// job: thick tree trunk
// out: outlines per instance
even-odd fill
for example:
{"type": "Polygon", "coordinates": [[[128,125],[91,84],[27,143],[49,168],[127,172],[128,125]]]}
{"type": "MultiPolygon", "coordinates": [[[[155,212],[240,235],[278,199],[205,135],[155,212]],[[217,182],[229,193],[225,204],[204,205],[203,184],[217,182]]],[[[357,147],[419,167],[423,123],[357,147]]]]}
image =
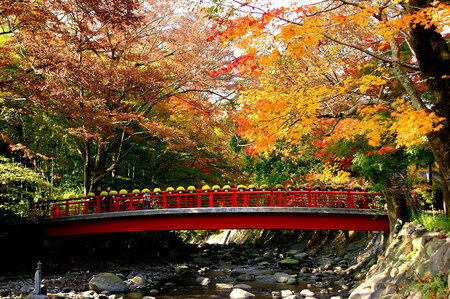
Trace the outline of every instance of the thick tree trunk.
{"type": "Polygon", "coordinates": [[[407,186],[405,184],[404,179],[398,175],[391,178],[383,193],[387,204],[388,215],[390,224],[390,231],[394,232],[395,227],[400,221],[404,223],[408,218],[407,199],[406,201],[405,195],[407,190],[407,186]]]}
{"type": "MultiPolygon", "coordinates": [[[[450,172],[450,122],[449,120],[450,108],[449,102],[450,98],[450,50],[445,40],[441,34],[435,31],[435,27],[426,28],[420,24],[416,24],[410,28],[410,41],[416,55],[422,77],[426,83],[434,98],[432,110],[439,116],[445,119],[443,128],[437,132],[434,132],[427,135],[429,143],[435,157],[441,176],[441,181],[444,200],[444,206],[448,215],[450,208],[450,172]]],[[[424,0],[410,0],[404,5],[408,13],[413,13],[430,5],[430,1],[424,0]]]]}

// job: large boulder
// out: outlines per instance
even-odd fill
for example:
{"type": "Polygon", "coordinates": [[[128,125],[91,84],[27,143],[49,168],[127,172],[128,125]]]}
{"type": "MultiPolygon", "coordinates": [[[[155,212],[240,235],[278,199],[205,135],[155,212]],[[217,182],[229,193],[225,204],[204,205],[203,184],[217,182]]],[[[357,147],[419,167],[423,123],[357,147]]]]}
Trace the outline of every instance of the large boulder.
{"type": "Polygon", "coordinates": [[[97,292],[109,291],[110,292],[126,292],[128,289],[125,283],[119,277],[114,274],[110,273],[101,273],[94,276],[93,277],[89,282],[89,288],[97,292]]]}
{"type": "Polygon", "coordinates": [[[274,274],[275,281],[279,283],[286,283],[289,279],[290,277],[291,279],[291,275],[286,273],[280,272],[278,272],[274,274]]]}
{"type": "Polygon", "coordinates": [[[229,297],[232,299],[242,299],[255,297],[255,295],[249,292],[242,289],[236,288],[230,293],[229,297]]]}

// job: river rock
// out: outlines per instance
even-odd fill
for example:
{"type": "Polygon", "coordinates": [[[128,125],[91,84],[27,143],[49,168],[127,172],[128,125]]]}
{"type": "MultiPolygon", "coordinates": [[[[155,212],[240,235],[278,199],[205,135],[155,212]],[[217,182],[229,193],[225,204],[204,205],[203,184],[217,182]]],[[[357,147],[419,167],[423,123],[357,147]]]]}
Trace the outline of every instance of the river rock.
{"type": "Polygon", "coordinates": [[[106,290],[112,292],[126,292],[128,289],[125,283],[118,277],[114,274],[110,273],[102,273],[95,275],[89,282],[89,288],[97,292],[101,292],[106,290]]]}
{"type": "Polygon", "coordinates": [[[301,244],[295,244],[290,247],[291,250],[295,250],[299,252],[303,252],[305,250],[305,246],[304,246],[301,244]]]}
{"type": "Polygon", "coordinates": [[[291,279],[291,275],[283,272],[278,272],[274,274],[275,281],[279,283],[286,283],[289,279],[290,277],[291,279]]]}
{"type": "Polygon", "coordinates": [[[287,280],[286,284],[290,285],[294,285],[298,283],[298,282],[297,278],[293,277],[291,277],[287,280]]]}
{"type": "Polygon", "coordinates": [[[137,276],[133,277],[130,281],[134,284],[139,287],[144,287],[148,284],[147,283],[146,279],[140,276],[137,276]]]}
{"type": "Polygon", "coordinates": [[[310,297],[314,296],[314,292],[313,292],[308,289],[304,289],[299,293],[302,295],[306,297],[310,297]]]}
{"type": "Polygon", "coordinates": [[[284,259],[279,262],[279,263],[282,268],[289,268],[297,266],[300,263],[299,260],[293,259],[284,259]]]}
{"type": "Polygon", "coordinates": [[[304,252],[303,252],[296,254],[292,257],[295,257],[293,258],[299,260],[304,258],[308,256],[308,254],[304,252]]]}
{"type": "Polygon", "coordinates": [[[235,288],[241,289],[245,290],[249,290],[253,288],[249,285],[245,284],[238,284],[233,287],[235,288]]]}
{"type": "Polygon", "coordinates": [[[294,295],[294,292],[291,290],[282,290],[281,293],[281,297],[284,298],[294,295]]]}
{"type": "Polygon", "coordinates": [[[255,297],[255,295],[249,292],[242,289],[236,288],[230,293],[229,297],[233,299],[240,299],[251,298],[255,297]]]}
{"type": "Polygon", "coordinates": [[[210,283],[211,282],[209,278],[205,278],[199,283],[203,286],[208,286],[210,283]]]}
{"type": "Polygon", "coordinates": [[[233,284],[231,283],[216,283],[216,288],[221,289],[231,289],[233,288],[233,284]]]}
{"type": "Polygon", "coordinates": [[[255,276],[254,274],[244,273],[242,274],[240,274],[236,279],[239,281],[253,281],[255,280],[255,276]]]}
{"type": "Polygon", "coordinates": [[[34,286],[32,285],[26,285],[22,287],[21,287],[19,291],[20,294],[28,294],[34,291],[34,286]]]}
{"type": "Polygon", "coordinates": [[[210,266],[212,264],[212,260],[210,258],[200,257],[196,257],[195,259],[194,257],[193,263],[198,265],[201,266],[210,266]]]}

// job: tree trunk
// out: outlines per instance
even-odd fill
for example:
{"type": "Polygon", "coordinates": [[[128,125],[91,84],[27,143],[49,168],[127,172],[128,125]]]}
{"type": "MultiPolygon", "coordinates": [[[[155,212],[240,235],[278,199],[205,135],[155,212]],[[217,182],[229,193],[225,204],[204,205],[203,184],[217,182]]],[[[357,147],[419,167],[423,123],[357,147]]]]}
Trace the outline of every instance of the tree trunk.
{"type": "MultiPolygon", "coordinates": [[[[444,207],[448,215],[450,208],[450,176],[449,172],[450,168],[450,124],[449,120],[450,108],[449,102],[450,96],[450,52],[447,43],[441,34],[435,31],[435,27],[426,28],[419,24],[415,24],[415,26],[410,28],[410,41],[416,55],[422,77],[426,83],[434,98],[434,107],[431,108],[437,115],[445,119],[443,128],[437,132],[433,132],[427,135],[428,140],[436,160],[441,176],[441,181],[444,200],[444,207]]],[[[430,5],[429,1],[423,0],[410,0],[405,6],[406,10],[410,13],[417,11],[430,5]]]]}
{"type": "Polygon", "coordinates": [[[387,209],[390,225],[390,231],[394,232],[396,226],[400,221],[404,223],[408,218],[408,212],[405,195],[408,189],[403,178],[400,177],[400,175],[394,175],[390,180],[388,185],[383,192],[387,205],[387,209]]]}

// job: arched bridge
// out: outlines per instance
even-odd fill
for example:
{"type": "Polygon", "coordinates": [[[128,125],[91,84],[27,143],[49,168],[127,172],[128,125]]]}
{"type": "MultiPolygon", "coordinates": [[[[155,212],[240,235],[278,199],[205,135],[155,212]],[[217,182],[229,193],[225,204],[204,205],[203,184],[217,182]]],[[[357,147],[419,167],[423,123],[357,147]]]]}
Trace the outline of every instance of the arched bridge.
{"type": "Polygon", "coordinates": [[[380,211],[379,202],[382,194],[348,190],[342,191],[261,189],[247,190],[231,189],[227,190],[200,190],[131,194],[125,194],[113,196],[97,196],[86,198],[66,199],[62,201],[37,203],[33,205],[30,216],[38,223],[43,225],[48,236],[55,236],[98,233],[156,230],[257,228],[255,229],[323,229],[385,231],[389,231],[389,223],[386,214],[380,211]]]}

